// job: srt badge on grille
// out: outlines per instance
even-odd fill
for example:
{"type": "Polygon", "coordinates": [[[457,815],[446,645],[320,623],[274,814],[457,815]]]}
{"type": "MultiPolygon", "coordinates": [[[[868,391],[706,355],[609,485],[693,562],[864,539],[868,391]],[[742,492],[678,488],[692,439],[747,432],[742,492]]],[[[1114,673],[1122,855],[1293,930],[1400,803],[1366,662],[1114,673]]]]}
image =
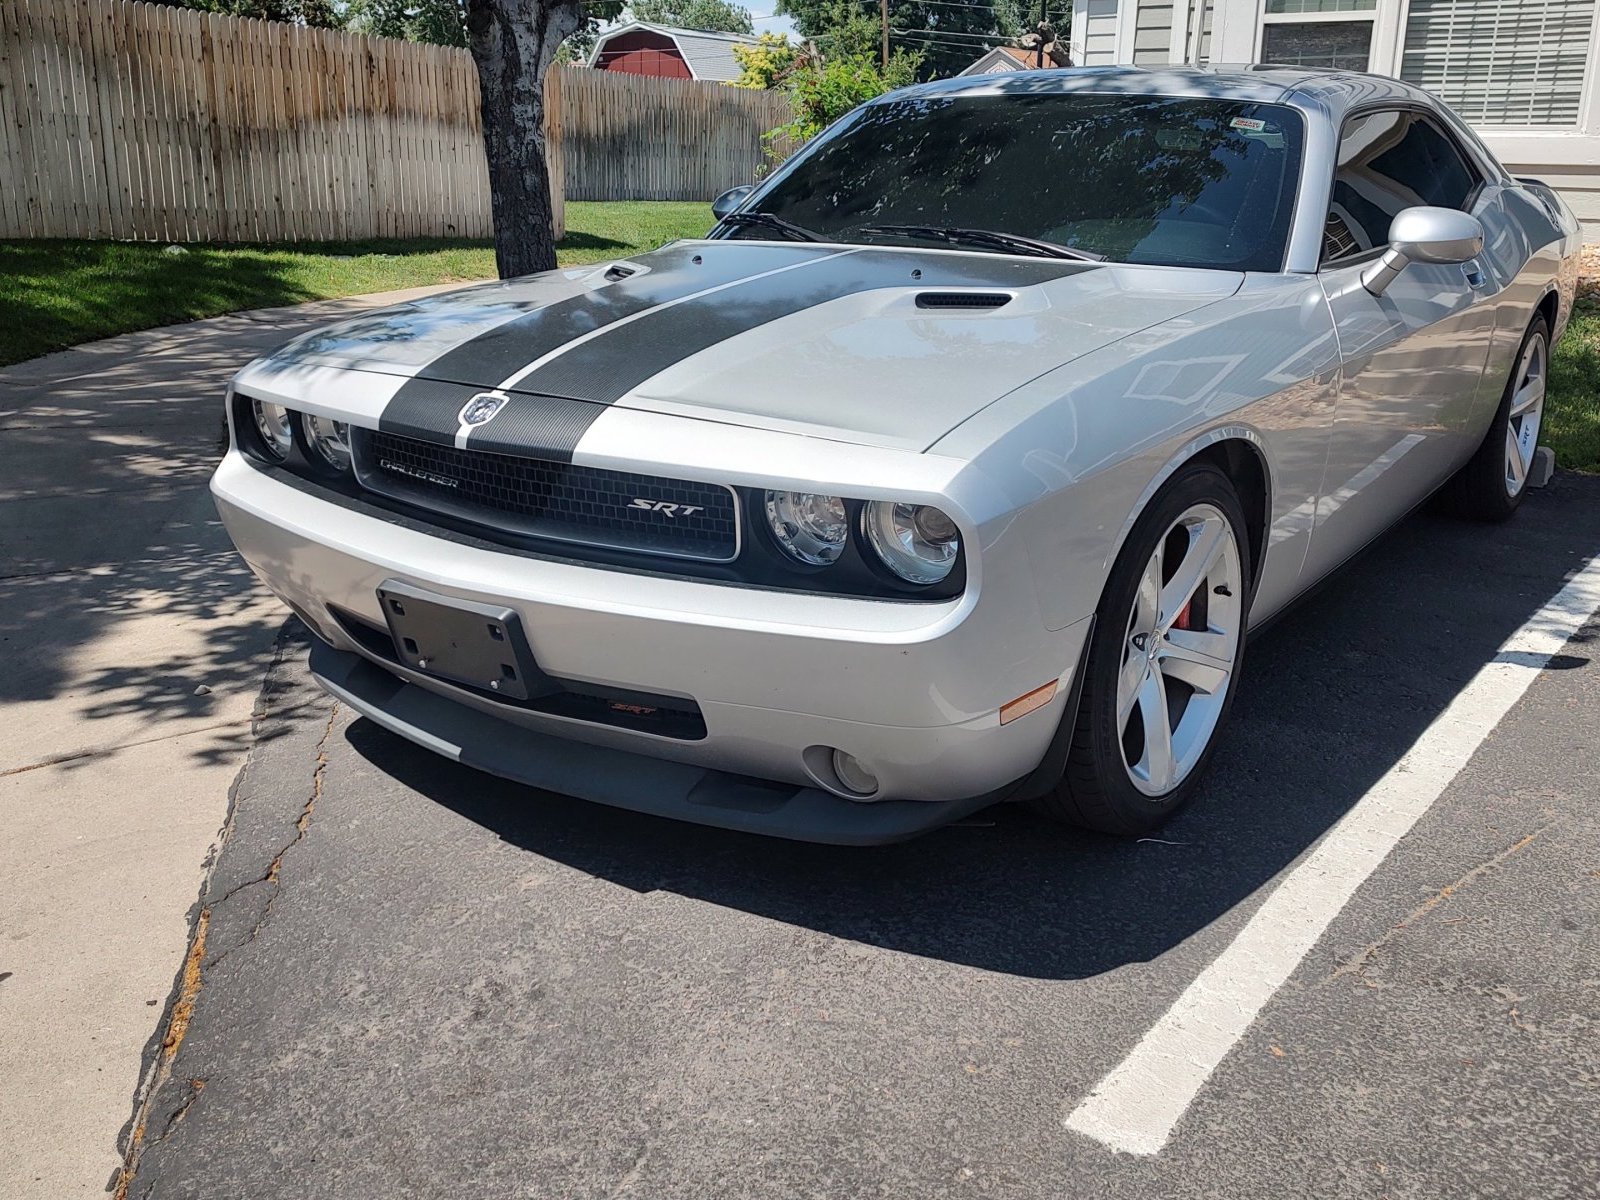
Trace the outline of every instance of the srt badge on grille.
{"type": "Polygon", "coordinates": [[[469,427],[481,426],[491,420],[503,407],[509,398],[505,394],[496,392],[480,392],[472,397],[459,413],[459,424],[469,427]]]}
{"type": "Polygon", "coordinates": [[[682,516],[686,517],[698,512],[704,511],[704,507],[663,501],[656,501],[644,498],[633,498],[630,503],[631,507],[659,513],[670,518],[682,516]]]}

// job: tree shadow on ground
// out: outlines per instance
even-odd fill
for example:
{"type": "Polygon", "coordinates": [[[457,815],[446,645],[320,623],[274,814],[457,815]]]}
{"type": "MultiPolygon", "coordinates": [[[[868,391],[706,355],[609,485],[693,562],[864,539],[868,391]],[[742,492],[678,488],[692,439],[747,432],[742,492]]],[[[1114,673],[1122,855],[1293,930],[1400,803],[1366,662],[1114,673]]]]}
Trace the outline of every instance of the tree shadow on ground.
{"type": "Polygon", "coordinates": [[[0,371],[0,662],[0,703],[8,714],[2,768],[11,769],[90,750],[65,764],[68,770],[148,739],[181,733],[195,763],[235,761],[251,737],[235,699],[254,698],[287,612],[262,590],[226,538],[205,484],[219,457],[218,425],[226,380],[244,361],[352,302],[335,302],[312,313],[255,322],[226,318],[170,331],[154,330],[0,371]]]}
{"type": "Polygon", "coordinates": [[[1237,907],[1298,857],[1396,763],[1463,687],[1600,542],[1600,482],[1565,478],[1505,527],[1469,526],[1429,514],[1413,518],[1314,598],[1253,643],[1232,726],[1194,802],[1152,840],[1122,841],[1056,828],[1011,805],[908,843],[862,851],[768,840],[646,817],[521,788],[441,759],[363,720],[349,727],[348,743],[376,766],[518,847],[641,892],[664,891],[877,946],[1030,978],[1081,978],[1155,958],[1237,907]]]}
{"type": "Polygon", "coordinates": [[[580,232],[569,231],[559,244],[560,248],[574,250],[617,250],[638,252],[638,248],[618,239],[580,232]]]}

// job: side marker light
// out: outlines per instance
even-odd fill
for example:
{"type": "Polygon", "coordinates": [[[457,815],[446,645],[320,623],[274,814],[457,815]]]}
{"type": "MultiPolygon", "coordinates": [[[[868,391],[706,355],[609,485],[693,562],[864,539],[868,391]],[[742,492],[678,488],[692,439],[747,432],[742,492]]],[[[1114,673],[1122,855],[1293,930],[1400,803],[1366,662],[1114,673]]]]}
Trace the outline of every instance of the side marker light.
{"type": "Polygon", "coordinates": [[[1050,703],[1057,691],[1058,681],[1051,682],[1025,694],[1002,706],[1000,710],[1000,724],[1003,725],[1028,714],[1050,703]]]}

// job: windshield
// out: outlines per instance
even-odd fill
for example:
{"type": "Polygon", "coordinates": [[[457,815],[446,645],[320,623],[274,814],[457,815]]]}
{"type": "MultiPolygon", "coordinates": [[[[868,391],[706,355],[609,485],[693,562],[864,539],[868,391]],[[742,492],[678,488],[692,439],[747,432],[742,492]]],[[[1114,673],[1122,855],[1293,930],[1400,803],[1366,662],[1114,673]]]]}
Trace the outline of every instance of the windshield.
{"type": "MultiPolygon", "coordinates": [[[[850,116],[842,132],[818,145],[749,206],[831,241],[950,246],[951,240],[930,235],[934,229],[979,230],[1019,235],[1130,263],[1278,271],[1284,259],[1301,153],[1303,126],[1299,113],[1285,106],[1221,100],[1056,93],[909,98],[865,106],[850,116]],[[883,230],[884,226],[921,226],[920,232],[883,230]]],[[[731,237],[773,238],[776,226],[738,226],[731,237]]]]}

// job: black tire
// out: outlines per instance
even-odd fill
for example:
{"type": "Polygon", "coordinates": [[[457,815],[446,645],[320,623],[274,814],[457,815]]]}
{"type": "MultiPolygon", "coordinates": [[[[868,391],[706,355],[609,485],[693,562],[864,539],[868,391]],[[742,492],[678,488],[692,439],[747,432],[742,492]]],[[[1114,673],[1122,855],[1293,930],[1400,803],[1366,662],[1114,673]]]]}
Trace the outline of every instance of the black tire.
{"type": "Polygon", "coordinates": [[[1518,386],[1526,351],[1535,338],[1542,339],[1544,346],[1543,364],[1548,368],[1550,345],[1549,329],[1544,316],[1535,316],[1518,348],[1496,412],[1482,442],[1472,457],[1442,489],[1441,500],[1448,511],[1466,519],[1487,522],[1502,522],[1514,514],[1526,496],[1526,481],[1513,495],[1506,484],[1507,453],[1505,441],[1512,400],[1518,386]]]}
{"type": "Polygon", "coordinates": [[[1053,820],[1104,833],[1125,836],[1144,834],[1158,827],[1189,799],[1225,727],[1238,686],[1244,651],[1243,623],[1247,620],[1253,580],[1245,513],[1232,483],[1225,473],[1207,461],[1182,468],[1154,497],[1136,523],[1110,573],[1097,614],[1071,746],[1062,778],[1052,790],[1029,801],[1036,811],[1053,820]],[[1241,632],[1220,716],[1201,758],[1176,787],[1156,799],[1135,788],[1124,760],[1123,732],[1117,724],[1117,680],[1127,648],[1129,621],[1141,577],[1160,540],[1188,509],[1204,502],[1220,510],[1231,525],[1238,550],[1244,594],[1240,616],[1241,632]]]}

